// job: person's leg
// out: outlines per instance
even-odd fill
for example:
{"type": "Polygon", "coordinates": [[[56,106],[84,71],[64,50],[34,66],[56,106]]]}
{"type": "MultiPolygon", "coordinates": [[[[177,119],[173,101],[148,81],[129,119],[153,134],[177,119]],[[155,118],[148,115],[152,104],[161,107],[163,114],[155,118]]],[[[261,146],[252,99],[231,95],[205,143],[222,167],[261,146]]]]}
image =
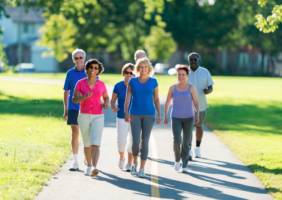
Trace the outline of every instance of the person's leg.
{"type": "Polygon", "coordinates": [[[155,120],[155,116],[153,115],[144,115],[144,117],[141,123],[142,131],[142,143],[141,160],[141,164],[140,169],[144,169],[148,154],[149,146],[149,140],[151,133],[155,120]]]}
{"type": "Polygon", "coordinates": [[[131,127],[129,122],[127,122],[127,126],[128,128],[127,130],[128,134],[127,143],[128,159],[128,164],[130,164],[131,166],[133,158],[132,151],[132,136],[131,127]]]}
{"type": "Polygon", "coordinates": [[[126,123],[124,119],[117,118],[117,134],[118,132],[117,139],[118,149],[120,156],[120,158],[124,158],[124,153],[126,145],[127,140],[128,128],[128,123],[127,121],[126,123]]]}
{"type": "Polygon", "coordinates": [[[189,157],[189,153],[190,149],[189,147],[189,143],[192,133],[194,125],[194,117],[190,118],[183,119],[183,140],[181,148],[181,156],[183,165],[181,166],[184,168],[186,168],[188,163],[189,157]]]}
{"type": "Polygon", "coordinates": [[[98,163],[100,152],[100,147],[95,145],[91,145],[92,148],[91,149],[92,163],[92,164],[96,169],[96,167],[98,163]]]}
{"type": "Polygon", "coordinates": [[[91,115],[90,134],[90,141],[91,147],[92,165],[96,168],[98,161],[100,153],[100,147],[104,125],[104,115],[91,115]]]}
{"type": "Polygon", "coordinates": [[[196,129],[196,142],[195,153],[195,157],[199,158],[201,157],[200,146],[203,136],[203,126],[206,115],[206,109],[205,111],[201,111],[199,114],[199,118],[200,120],[196,125],[195,123],[196,129]]]}
{"type": "Polygon", "coordinates": [[[141,124],[141,120],[139,115],[130,115],[130,123],[132,134],[132,148],[133,160],[133,164],[137,164],[137,159],[139,148],[140,138],[141,124]]]}
{"type": "Polygon", "coordinates": [[[175,162],[180,162],[181,156],[181,152],[180,147],[182,142],[181,133],[182,129],[182,125],[181,121],[177,118],[172,118],[171,121],[173,136],[173,146],[175,157],[175,162]]]}
{"type": "Polygon", "coordinates": [[[72,136],[71,143],[74,159],[77,164],[78,162],[78,154],[79,142],[78,137],[79,139],[79,126],[77,125],[71,124],[71,132],[72,136]]]}

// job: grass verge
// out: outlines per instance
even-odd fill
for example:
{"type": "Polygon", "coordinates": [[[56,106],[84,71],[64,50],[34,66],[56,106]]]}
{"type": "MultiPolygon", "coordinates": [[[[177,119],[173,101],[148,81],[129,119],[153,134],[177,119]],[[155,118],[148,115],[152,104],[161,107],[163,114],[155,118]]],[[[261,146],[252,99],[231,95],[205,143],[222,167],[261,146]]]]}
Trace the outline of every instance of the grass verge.
{"type": "Polygon", "coordinates": [[[1,129],[0,134],[0,158],[1,162],[0,167],[0,199],[33,199],[38,193],[50,178],[62,165],[70,153],[70,130],[63,121],[62,116],[62,110],[63,106],[62,101],[62,87],[58,86],[42,84],[23,83],[19,83],[4,81],[0,81],[0,125],[1,129]]]}
{"type": "MultiPolygon", "coordinates": [[[[282,199],[282,159],[281,155],[282,149],[282,94],[281,90],[282,86],[282,80],[278,78],[233,77],[213,77],[215,83],[213,93],[207,95],[209,106],[210,104],[205,124],[229,147],[244,164],[248,166],[261,181],[268,191],[277,199],[282,199]]],[[[156,76],[159,84],[160,94],[166,97],[169,86],[177,82],[177,76],[156,76]]]]}

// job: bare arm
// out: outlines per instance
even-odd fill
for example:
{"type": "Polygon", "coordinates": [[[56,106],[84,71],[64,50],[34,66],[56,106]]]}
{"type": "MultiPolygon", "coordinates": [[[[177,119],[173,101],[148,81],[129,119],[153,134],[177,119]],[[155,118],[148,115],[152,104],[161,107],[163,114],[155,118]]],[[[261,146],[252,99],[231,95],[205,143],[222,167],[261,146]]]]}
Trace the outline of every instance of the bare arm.
{"type": "Polygon", "coordinates": [[[160,104],[158,91],[158,87],[155,87],[154,90],[154,103],[158,113],[158,116],[156,120],[156,123],[159,124],[161,123],[161,117],[160,104]]]}
{"type": "Polygon", "coordinates": [[[69,90],[65,90],[64,93],[63,104],[64,102],[64,115],[63,116],[65,120],[67,120],[68,114],[68,104],[69,90]]]}
{"type": "Polygon", "coordinates": [[[204,89],[204,93],[206,94],[210,94],[213,90],[213,86],[211,84],[210,87],[209,85],[207,89],[204,89]]]}
{"type": "Polygon", "coordinates": [[[119,110],[121,109],[116,108],[115,105],[116,100],[118,96],[118,94],[114,93],[112,93],[112,97],[110,103],[110,105],[114,113],[115,113],[119,110]]]}
{"type": "Polygon", "coordinates": [[[190,90],[192,97],[193,103],[196,110],[195,124],[196,123],[198,123],[199,119],[199,104],[197,96],[197,92],[195,86],[192,85],[190,90]]]}
{"type": "Polygon", "coordinates": [[[108,108],[109,101],[109,97],[107,93],[107,92],[103,94],[102,97],[104,101],[104,104],[102,105],[106,111],[108,108]]]}
{"type": "Polygon", "coordinates": [[[92,94],[94,93],[90,92],[83,96],[80,96],[79,92],[76,90],[74,90],[74,93],[72,98],[72,102],[75,103],[79,103],[83,101],[83,100],[88,98],[92,96],[92,94]]]}
{"type": "Polygon", "coordinates": [[[130,122],[130,118],[128,112],[128,111],[130,100],[131,95],[132,91],[132,87],[129,85],[128,85],[126,94],[125,103],[124,110],[125,108],[124,112],[125,110],[125,120],[126,122],[130,122]]]}
{"type": "Polygon", "coordinates": [[[165,101],[164,115],[164,119],[163,123],[166,124],[168,124],[168,120],[167,116],[168,110],[170,106],[171,101],[173,97],[174,87],[174,85],[172,85],[171,87],[170,85],[169,91],[167,95],[166,102],[165,101]]]}

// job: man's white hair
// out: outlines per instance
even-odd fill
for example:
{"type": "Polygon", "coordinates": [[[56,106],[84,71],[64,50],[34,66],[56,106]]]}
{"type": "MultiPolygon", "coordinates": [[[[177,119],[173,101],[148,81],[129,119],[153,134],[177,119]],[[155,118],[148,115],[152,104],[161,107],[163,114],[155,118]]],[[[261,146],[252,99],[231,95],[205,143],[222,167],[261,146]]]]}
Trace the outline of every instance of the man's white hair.
{"type": "Polygon", "coordinates": [[[76,48],[78,49],[76,49],[72,52],[72,56],[73,60],[76,54],[77,53],[79,52],[83,54],[83,58],[86,58],[86,54],[84,50],[80,49],[76,48]]]}
{"type": "Polygon", "coordinates": [[[143,50],[137,50],[134,55],[134,58],[136,62],[139,58],[147,58],[146,52],[143,50]]]}

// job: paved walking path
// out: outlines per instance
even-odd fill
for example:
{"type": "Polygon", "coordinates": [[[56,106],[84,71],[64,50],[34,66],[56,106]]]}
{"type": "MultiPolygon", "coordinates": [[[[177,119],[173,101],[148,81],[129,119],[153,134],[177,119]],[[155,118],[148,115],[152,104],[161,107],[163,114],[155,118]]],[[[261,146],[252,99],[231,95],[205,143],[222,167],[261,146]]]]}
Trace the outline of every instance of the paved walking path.
{"type": "MultiPolygon", "coordinates": [[[[48,183],[38,195],[36,199],[40,200],[89,199],[148,199],[152,198],[179,199],[244,199],[262,200],[274,199],[266,191],[258,179],[232,152],[227,146],[218,140],[217,136],[206,128],[201,146],[202,158],[195,159],[188,163],[189,174],[174,171],[173,166],[174,162],[173,143],[172,133],[169,125],[154,125],[150,142],[149,157],[145,168],[146,178],[142,179],[134,176],[124,170],[120,170],[117,165],[118,161],[117,141],[117,137],[115,121],[115,115],[110,108],[105,113],[105,126],[102,139],[101,149],[101,153],[98,165],[99,173],[94,179],[83,175],[83,171],[87,168],[83,163],[83,146],[80,144],[79,155],[79,159],[80,171],[71,173],[68,169],[73,161],[69,160],[64,164],[59,173],[55,174],[48,183]]],[[[41,79],[41,83],[55,83],[54,80],[45,80],[41,79]]],[[[112,90],[112,86],[107,86],[110,96],[112,90]]],[[[162,110],[165,98],[161,98],[162,110]]],[[[62,85],[63,81],[57,81],[58,84],[62,85]]],[[[33,78],[28,81],[35,81],[33,78]]]]}

